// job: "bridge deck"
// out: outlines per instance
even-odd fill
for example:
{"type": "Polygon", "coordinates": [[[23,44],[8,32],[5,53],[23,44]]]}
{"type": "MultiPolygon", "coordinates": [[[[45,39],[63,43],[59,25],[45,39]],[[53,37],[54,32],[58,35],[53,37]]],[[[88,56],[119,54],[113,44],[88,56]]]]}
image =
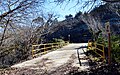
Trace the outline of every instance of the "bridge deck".
{"type": "MultiPolygon", "coordinates": [[[[14,65],[11,67],[20,68],[26,68],[35,69],[39,69],[46,70],[50,72],[50,71],[54,71],[59,70],[57,69],[61,67],[63,68],[67,66],[65,65],[69,64],[70,65],[66,67],[79,67],[81,68],[79,69],[82,70],[87,70],[87,69],[89,65],[87,60],[83,60],[81,59],[82,66],[80,67],[79,65],[79,62],[77,56],[78,58],[77,53],[77,49],[81,47],[81,46],[85,46],[88,44],[86,43],[79,43],[77,44],[70,44],[66,46],[64,46],[64,47],[48,53],[39,57],[35,58],[31,60],[25,61],[25,62],[14,65]]],[[[82,49],[79,50],[80,56],[80,57],[84,58],[85,56],[85,54],[84,54],[82,49]]]]}

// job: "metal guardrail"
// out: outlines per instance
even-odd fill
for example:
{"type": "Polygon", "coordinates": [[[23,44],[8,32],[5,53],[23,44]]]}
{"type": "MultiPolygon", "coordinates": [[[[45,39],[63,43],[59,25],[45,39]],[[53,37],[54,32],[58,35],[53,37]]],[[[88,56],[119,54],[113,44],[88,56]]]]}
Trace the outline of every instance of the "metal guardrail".
{"type": "Polygon", "coordinates": [[[105,58],[104,45],[103,44],[99,44],[95,42],[88,41],[88,50],[91,50],[95,52],[96,54],[100,56],[100,58],[105,59],[105,58]]]}
{"type": "Polygon", "coordinates": [[[61,43],[63,42],[55,43],[50,43],[44,44],[32,45],[32,57],[35,58],[37,56],[45,54],[53,50],[55,50],[64,46],[68,44],[70,42],[64,41],[66,42],[61,43]]]}

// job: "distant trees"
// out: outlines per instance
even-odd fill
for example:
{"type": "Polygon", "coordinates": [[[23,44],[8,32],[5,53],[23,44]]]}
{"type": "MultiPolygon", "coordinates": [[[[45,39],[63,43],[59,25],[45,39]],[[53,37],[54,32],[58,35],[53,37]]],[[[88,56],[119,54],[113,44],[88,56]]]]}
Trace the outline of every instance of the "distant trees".
{"type": "MultiPolygon", "coordinates": [[[[110,2],[111,3],[116,2],[120,2],[119,0],[100,0],[101,1],[110,2]]],[[[86,0],[86,2],[95,2],[100,1],[98,0],[86,0]]],[[[61,3],[67,0],[55,0],[55,2],[60,2],[61,3]]],[[[78,3],[84,0],[77,0],[78,3]]],[[[69,0],[69,1],[70,1],[71,0],[69,0]]]]}
{"type": "Polygon", "coordinates": [[[112,2],[120,2],[119,0],[102,0],[102,1],[114,3],[112,2]]]}
{"type": "Polygon", "coordinates": [[[82,14],[82,12],[80,10],[77,14],[76,12],[75,18],[78,19],[82,14]]]}
{"type": "Polygon", "coordinates": [[[70,15],[66,15],[65,18],[68,19],[68,20],[73,18],[73,15],[69,14],[70,15]]]}
{"type": "MultiPolygon", "coordinates": [[[[95,6],[99,7],[98,6],[106,4],[106,3],[110,5],[108,8],[109,9],[110,7],[110,9],[119,4],[120,4],[120,0],[76,0],[76,5],[75,6],[79,5],[78,6],[80,5],[78,4],[82,5],[80,7],[84,9],[86,8],[89,13],[95,6]],[[111,5],[114,4],[114,6],[111,5]],[[88,9],[88,7],[89,7],[89,8],[88,9]]],[[[55,0],[54,1],[59,3],[60,4],[65,2],[66,1],[69,3],[70,2],[72,2],[72,0],[55,0]]],[[[118,12],[118,15],[120,15],[119,10],[118,10],[114,8],[114,10],[117,14],[118,12]]]]}

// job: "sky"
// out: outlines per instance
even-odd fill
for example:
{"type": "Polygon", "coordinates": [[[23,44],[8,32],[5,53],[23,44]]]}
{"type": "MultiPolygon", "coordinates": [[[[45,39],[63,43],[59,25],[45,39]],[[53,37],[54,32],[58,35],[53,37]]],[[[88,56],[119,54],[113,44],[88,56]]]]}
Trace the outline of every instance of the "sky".
{"type": "MultiPolygon", "coordinates": [[[[42,8],[43,12],[44,13],[48,14],[48,13],[52,14],[50,13],[55,13],[53,14],[58,16],[57,17],[58,21],[61,21],[65,19],[65,16],[70,14],[74,16],[72,17],[74,17],[76,13],[80,11],[83,12],[88,11],[91,7],[92,4],[91,4],[85,8],[83,8],[85,9],[81,8],[84,4],[86,1],[89,1],[87,0],[81,0],[83,1],[78,4],[77,3],[78,0],[72,0],[68,1],[70,0],[64,0],[66,1],[61,4],[55,3],[54,0],[46,0],[46,2],[44,4],[44,8],[42,8]]],[[[102,0],[98,0],[98,2],[98,3],[93,4],[96,5],[100,3],[99,1],[100,1],[102,0]]],[[[34,19],[36,16],[33,16],[34,19]]],[[[1,8],[0,10],[2,10],[1,8]]],[[[1,27],[0,29],[1,31],[1,27]]]]}
{"type": "Polygon", "coordinates": [[[69,15],[70,14],[74,16],[76,13],[77,12],[79,11],[78,7],[73,7],[77,4],[76,3],[74,0],[73,3],[69,2],[68,4],[64,2],[65,3],[57,5],[57,2],[56,4],[53,2],[46,2],[45,5],[45,11],[48,12],[55,13],[53,14],[58,15],[59,19],[58,17],[58,20],[64,20],[65,19],[65,15],[69,15]]]}
{"type": "MultiPolygon", "coordinates": [[[[83,5],[86,1],[87,0],[83,0],[83,2],[82,2],[77,5],[75,4],[77,4],[77,0],[72,0],[68,2],[66,0],[64,3],[56,5],[58,4],[52,1],[54,0],[50,0],[46,2],[44,6],[45,6],[45,7],[44,11],[47,12],[49,12],[54,13],[54,14],[59,16],[58,20],[60,21],[65,19],[65,15],[69,15],[70,14],[74,16],[75,16],[76,13],[80,11],[84,12],[89,10],[91,7],[90,5],[83,9],[82,7],[83,5]]],[[[95,5],[99,4],[101,2],[97,2],[95,5]]]]}

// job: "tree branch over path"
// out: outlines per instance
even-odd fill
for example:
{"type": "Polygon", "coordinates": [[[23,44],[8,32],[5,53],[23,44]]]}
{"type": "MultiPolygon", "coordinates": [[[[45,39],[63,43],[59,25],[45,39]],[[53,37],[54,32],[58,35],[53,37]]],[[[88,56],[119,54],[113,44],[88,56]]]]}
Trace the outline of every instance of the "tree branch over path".
{"type": "MultiPolygon", "coordinates": [[[[17,10],[19,10],[21,8],[29,7],[30,5],[35,2],[35,0],[32,0],[33,1],[27,2],[28,0],[24,0],[23,1],[19,3],[19,5],[15,8],[11,10],[9,10],[8,12],[6,12],[0,15],[0,22],[2,20],[2,18],[6,17],[7,15],[17,10]],[[25,2],[26,2],[26,3],[25,2]]],[[[14,3],[12,5],[19,2],[19,0],[18,0],[14,3]]],[[[10,5],[11,6],[11,5],[10,5]]],[[[10,8],[10,7],[9,7],[10,8]]]]}

